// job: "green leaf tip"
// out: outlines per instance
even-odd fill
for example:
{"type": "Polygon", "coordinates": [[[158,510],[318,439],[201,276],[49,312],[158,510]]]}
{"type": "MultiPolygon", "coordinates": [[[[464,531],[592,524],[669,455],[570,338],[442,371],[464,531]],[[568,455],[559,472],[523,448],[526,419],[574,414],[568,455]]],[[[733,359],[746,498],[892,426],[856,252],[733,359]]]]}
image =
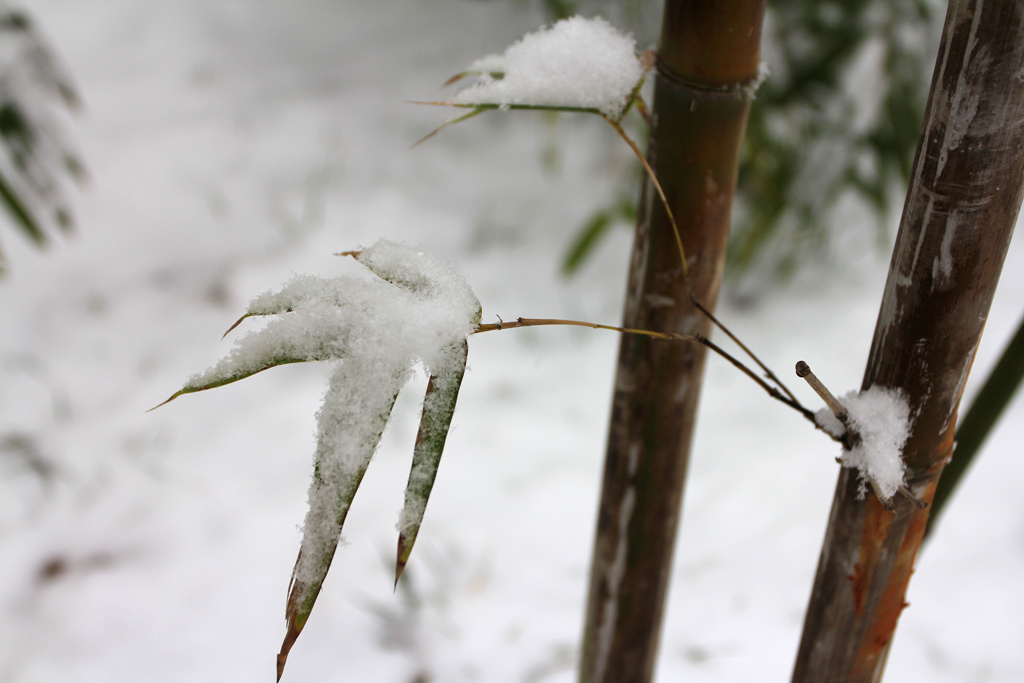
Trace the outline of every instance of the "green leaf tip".
{"type": "Polygon", "coordinates": [[[282,365],[314,361],[321,359],[311,358],[277,357],[255,368],[242,371],[226,377],[219,378],[197,385],[187,385],[173,394],[166,400],[150,409],[146,412],[155,410],[183,395],[204,391],[231,384],[274,367],[282,365]]]}
{"type": "Polygon", "coordinates": [[[405,503],[400,517],[395,582],[396,587],[411,554],[437,474],[465,371],[469,345],[463,340],[449,348],[448,359],[451,365],[444,374],[432,374],[428,382],[419,429],[415,444],[412,465],[405,493],[405,503]]]}

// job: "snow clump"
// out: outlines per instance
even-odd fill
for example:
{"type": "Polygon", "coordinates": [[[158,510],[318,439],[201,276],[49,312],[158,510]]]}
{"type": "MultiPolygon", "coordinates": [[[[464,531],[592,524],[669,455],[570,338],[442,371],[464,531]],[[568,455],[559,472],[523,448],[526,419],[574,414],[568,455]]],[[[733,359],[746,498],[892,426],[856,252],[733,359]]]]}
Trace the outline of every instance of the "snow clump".
{"type": "Polygon", "coordinates": [[[364,368],[363,377],[352,377],[353,382],[371,385],[383,366],[401,366],[408,370],[418,361],[432,372],[444,372],[450,345],[467,337],[479,322],[480,304],[467,282],[450,265],[412,246],[382,239],[357,255],[357,259],[381,279],[344,277],[326,278],[297,274],[282,289],[257,295],[250,303],[245,316],[277,315],[262,329],[240,337],[228,356],[206,371],[190,378],[185,386],[193,389],[226,383],[283,362],[297,362],[347,359],[364,368]]]}
{"type": "Polygon", "coordinates": [[[620,118],[634,90],[644,76],[644,69],[636,53],[635,41],[631,35],[621,33],[601,17],[590,19],[574,16],[526,35],[501,54],[490,55],[474,62],[467,71],[481,74],[481,81],[457,93],[450,102],[456,105],[498,105],[502,107],[517,105],[596,109],[613,120],[620,118]]]}
{"type": "Polygon", "coordinates": [[[289,601],[289,618],[301,626],[312,607],[337,546],[348,509],[387,424],[395,399],[418,362],[433,376],[446,379],[464,373],[466,340],[480,320],[481,305],[465,280],[446,263],[410,245],[383,240],[362,251],[350,253],[380,279],[341,277],[329,279],[299,274],[279,290],[254,297],[241,321],[252,316],[273,316],[265,327],[239,338],[229,355],[204,373],[191,377],[181,394],[231,383],[266,369],[286,363],[331,360],[337,362],[317,418],[317,444],[302,545],[294,572],[289,601]]]}
{"type": "MultiPolygon", "coordinates": [[[[874,386],[863,392],[849,392],[839,400],[847,411],[851,428],[860,435],[860,442],[851,450],[844,450],[841,460],[843,467],[858,469],[860,476],[860,496],[865,495],[869,481],[874,481],[884,499],[890,499],[905,482],[905,466],[901,456],[903,447],[910,433],[910,408],[900,390],[874,386]]],[[[842,437],[845,432],[844,426],[827,407],[815,414],[817,424],[833,436],[842,437]]]]}

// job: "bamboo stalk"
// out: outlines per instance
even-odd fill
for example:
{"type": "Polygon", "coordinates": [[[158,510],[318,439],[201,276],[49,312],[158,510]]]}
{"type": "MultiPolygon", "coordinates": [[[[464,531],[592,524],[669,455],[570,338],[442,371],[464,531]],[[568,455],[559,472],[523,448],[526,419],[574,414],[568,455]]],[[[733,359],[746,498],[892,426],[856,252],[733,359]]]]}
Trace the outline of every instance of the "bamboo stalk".
{"type": "MultiPolygon", "coordinates": [[[[709,335],[711,321],[692,303],[695,299],[713,311],[721,280],[740,146],[759,68],[759,47],[764,0],[737,0],[728,4],[706,0],[666,1],[647,159],[677,220],[688,264],[679,264],[679,248],[667,214],[649,180],[644,180],[629,276],[623,327],[702,337],[709,335]]],[[[668,344],[641,335],[626,335],[621,343],[587,606],[579,680],[589,683],[650,682],[653,673],[706,351],[693,344],[668,344]]]]}
{"type": "MultiPolygon", "coordinates": [[[[878,385],[900,389],[909,401],[914,421],[903,455],[907,468],[907,488],[924,502],[932,501],[941,471],[951,455],[959,400],[982,332],[1024,192],[1024,80],[1019,77],[1024,58],[1024,3],[1014,0],[953,0],[949,7],[904,211],[862,388],[878,385]]],[[[894,513],[885,512],[875,498],[858,499],[857,474],[841,470],[792,680],[796,683],[880,681],[930,511],[898,496],[894,513]]]]}

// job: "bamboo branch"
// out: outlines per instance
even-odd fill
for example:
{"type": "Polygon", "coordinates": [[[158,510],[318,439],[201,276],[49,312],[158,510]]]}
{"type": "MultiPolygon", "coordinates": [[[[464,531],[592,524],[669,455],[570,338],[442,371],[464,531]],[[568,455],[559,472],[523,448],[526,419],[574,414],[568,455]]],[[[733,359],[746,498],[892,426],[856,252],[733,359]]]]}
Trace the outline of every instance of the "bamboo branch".
{"type": "MultiPolygon", "coordinates": [[[[689,298],[693,305],[745,352],[765,373],[795,404],[800,405],[795,396],[770,368],[760,360],[756,354],[711,313],[696,297],[693,291],[680,230],[670,207],[665,193],[653,170],[639,148],[618,122],[602,114],[603,118],[607,121],[630,147],[641,162],[648,176],[658,193],[667,214],[681,259],[684,279],[689,298]]],[[[645,108],[641,109],[639,105],[642,100],[637,99],[638,109],[649,123],[645,108]]]]}
{"type": "Polygon", "coordinates": [[[648,161],[635,142],[629,136],[618,122],[605,115],[601,115],[630,147],[642,164],[648,176],[658,193],[671,225],[681,260],[685,285],[690,298],[695,299],[688,270],[687,259],[683,245],[680,231],[664,191],[648,161]]]}
{"type": "Polygon", "coordinates": [[[806,362],[801,360],[797,362],[795,369],[797,376],[803,378],[818,395],[822,398],[826,405],[847,430],[851,429],[849,422],[849,416],[846,409],[815,375],[806,362]]]}
{"type": "Polygon", "coordinates": [[[542,326],[574,326],[615,331],[625,334],[633,334],[668,340],[689,341],[703,345],[733,365],[760,386],[770,396],[798,412],[817,426],[813,412],[806,408],[793,397],[784,395],[775,387],[771,386],[740,360],[701,334],[668,333],[612,326],[582,321],[559,319],[528,319],[520,317],[515,320],[506,322],[499,319],[498,323],[479,324],[472,334],[523,327],[542,326]]]}

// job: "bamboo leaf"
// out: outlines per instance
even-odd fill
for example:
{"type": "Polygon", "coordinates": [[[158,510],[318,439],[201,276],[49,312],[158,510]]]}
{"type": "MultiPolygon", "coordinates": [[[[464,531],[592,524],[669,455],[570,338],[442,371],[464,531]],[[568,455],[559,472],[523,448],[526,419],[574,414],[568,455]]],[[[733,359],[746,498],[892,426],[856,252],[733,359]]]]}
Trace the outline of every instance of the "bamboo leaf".
{"type": "Polygon", "coordinates": [[[562,266],[563,275],[572,275],[590,254],[606,233],[611,224],[612,217],[609,211],[603,210],[595,214],[584,226],[577,235],[565,256],[562,266]]]}
{"type": "Polygon", "coordinates": [[[985,441],[996,426],[1005,409],[1012,401],[1024,379],[1024,318],[1013,337],[1004,349],[1002,355],[978,392],[955,432],[956,447],[953,459],[944,468],[933,499],[925,540],[930,536],[944,507],[980,451],[985,441]]]}
{"type": "Polygon", "coordinates": [[[451,365],[446,371],[431,375],[424,400],[422,416],[414,450],[412,465],[405,493],[405,504],[400,519],[395,581],[396,585],[403,572],[415,542],[436,477],[440,461],[454,412],[461,384],[465,373],[468,346],[465,339],[449,348],[451,365]]]}
{"type": "Polygon", "coordinates": [[[496,80],[499,80],[505,76],[504,72],[500,71],[489,71],[468,70],[455,74],[442,84],[442,87],[447,87],[469,76],[481,76],[486,75],[496,80]]]}
{"type": "MultiPolygon", "coordinates": [[[[350,505],[388,421],[398,393],[416,362],[423,362],[434,376],[425,409],[423,433],[419,442],[414,471],[429,470],[427,489],[416,488],[425,506],[465,367],[467,338],[480,319],[480,305],[467,282],[445,262],[432,258],[417,247],[382,240],[363,250],[343,253],[356,257],[378,278],[328,278],[296,276],[281,289],[257,295],[230,331],[252,316],[274,316],[264,328],[239,338],[230,354],[205,372],[194,377],[168,399],[229,384],[280,364],[340,359],[317,417],[318,440],[303,538],[290,583],[286,611],[287,631],[276,661],[279,680],[289,652],[307,622],[332,561],[350,505]]],[[[423,513],[409,516],[417,530],[423,513]]]]}
{"type": "MultiPolygon", "coordinates": [[[[410,147],[415,147],[431,138],[445,128],[449,126],[466,120],[486,111],[488,109],[484,107],[477,107],[467,114],[449,121],[443,124],[421,138],[410,147]]],[[[428,103],[431,104],[446,104],[444,103],[428,103]]]]}
{"type": "Polygon", "coordinates": [[[0,199],[17,223],[28,237],[39,246],[45,245],[46,240],[45,234],[39,223],[22,200],[11,186],[7,178],[0,174],[0,199]]]}
{"type": "Polygon", "coordinates": [[[303,530],[303,539],[290,582],[286,613],[287,631],[277,658],[277,680],[280,680],[290,650],[307,622],[332,562],[350,506],[388,421],[399,390],[406,379],[405,364],[394,366],[374,383],[365,382],[365,369],[346,361],[340,365],[332,376],[318,419],[318,441],[314,464],[313,480],[309,493],[309,510],[303,530]]]}
{"type": "Polygon", "coordinates": [[[170,402],[183,395],[194,393],[224,386],[241,380],[268,369],[281,365],[327,359],[311,358],[298,358],[286,356],[277,356],[269,359],[257,366],[245,369],[229,375],[194,384],[190,383],[173,394],[167,399],[150,410],[154,410],[170,402]]]}

